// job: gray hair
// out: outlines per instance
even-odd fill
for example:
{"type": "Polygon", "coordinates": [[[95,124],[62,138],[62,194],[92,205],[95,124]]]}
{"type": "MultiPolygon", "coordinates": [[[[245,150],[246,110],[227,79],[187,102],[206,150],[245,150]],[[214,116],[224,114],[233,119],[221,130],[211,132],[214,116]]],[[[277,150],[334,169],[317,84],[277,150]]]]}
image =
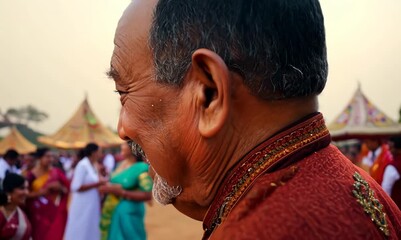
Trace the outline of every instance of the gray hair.
{"type": "Polygon", "coordinates": [[[194,51],[200,48],[206,48],[215,52],[223,59],[230,70],[242,76],[244,83],[253,94],[264,99],[278,99],[309,96],[319,94],[324,88],[327,79],[328,69],[323,15],[318,0],[186,0],[160,0],[156,7],[150,34],[150,46],[152,50],[157,81],[178,86],[182,86],[185,75],[191,64],[191,57],[194,51]]]}

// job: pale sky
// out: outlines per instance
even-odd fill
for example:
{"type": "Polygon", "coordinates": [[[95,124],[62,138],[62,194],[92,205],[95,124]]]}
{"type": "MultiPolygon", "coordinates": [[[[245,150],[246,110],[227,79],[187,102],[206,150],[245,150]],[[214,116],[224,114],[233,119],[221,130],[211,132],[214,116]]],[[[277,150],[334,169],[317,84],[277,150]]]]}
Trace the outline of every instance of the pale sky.
{"type": "MultiPolygon", "coordinates": [[[[76,110],[87,93],[94,112],[104,124],[115,129],[117,124],[119,108],[119,97],[113,92],[114,84],[104,74],[108,69],[113,47],[114,33],[118,20],[130,0],[0,0],[0,108],[3,112],[10,107],[19,107],[31,104],[48,113],[50,118],[42,123],[31,126],[47,134],[52,134],[61,127],[76,110]]],[[[393,119],[398,118],[398,111],[401,105],[401,0],[323,0],[321,3],[325,17],[326,31],[329,62],[329,76],[326,88],[320,98],[320,109],[328,122],[332,121],[342,110],[350,99],[360,82],[363,91],[371,101],[393,119]]]]}

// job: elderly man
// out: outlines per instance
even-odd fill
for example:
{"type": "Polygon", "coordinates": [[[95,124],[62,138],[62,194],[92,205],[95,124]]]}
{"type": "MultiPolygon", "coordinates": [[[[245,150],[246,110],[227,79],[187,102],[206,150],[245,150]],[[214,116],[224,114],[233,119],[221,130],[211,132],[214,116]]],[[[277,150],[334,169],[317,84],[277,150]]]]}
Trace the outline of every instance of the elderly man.
{"type": "Polygon", "coordinates": [[[195,219],[203,220],[204,239],[343,239],[395,239],[401,235],[401,214],[394,203],[368,175],[354,166],[334,147],[330,145],[330,136],[318,107],[317,96],[324,88],[327,76],[327,63],[323,17],[318,0],[134,0],[125,11],[118,25],[115,37],[115,46],[109,74],[114,80],[122,105],[118,129],[121,138],[135,142],[132,147],[143,152],[151,165],[151,173],[154,179],[153,196],[162,204],[172,204],[181,212],[195,219]]]}

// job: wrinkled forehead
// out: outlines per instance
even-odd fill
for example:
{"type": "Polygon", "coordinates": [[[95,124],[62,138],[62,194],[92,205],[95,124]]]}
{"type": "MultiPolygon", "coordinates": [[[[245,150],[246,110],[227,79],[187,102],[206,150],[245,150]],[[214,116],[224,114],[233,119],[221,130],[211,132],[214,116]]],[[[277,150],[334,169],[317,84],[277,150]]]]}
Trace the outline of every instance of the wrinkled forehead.
{"type": "Polygon", "coordinates": [[[152,20],[153,13],[157,0],[133,0],[124,12],[118,24],[115,37],[115,41],[116,45],[120,45],[121,41],[127,44],[141,40],[147,39],[152,20]]]}

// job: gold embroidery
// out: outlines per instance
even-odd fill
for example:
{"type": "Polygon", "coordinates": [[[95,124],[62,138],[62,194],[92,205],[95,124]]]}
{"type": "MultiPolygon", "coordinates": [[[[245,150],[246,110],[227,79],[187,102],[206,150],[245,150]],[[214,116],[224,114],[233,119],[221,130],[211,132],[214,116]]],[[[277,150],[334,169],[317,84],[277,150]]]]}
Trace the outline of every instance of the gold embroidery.
{"type": "Polygon", "coordinates": [[[353,193],[357,200],[359,204],[361,204],[364,209],[365,213],[369,215],[371,219],[377,226],[385,235],[385,236],[389,236],[389,232],[388,227],[386,220],[386,215],[383,210],[383,205],[376,199],[374,195],[374,191],[370,188],[369,184],[365,181],[359,173],[355,172],[353,176],[355,180],[353,193]]]}
{"type": "Polygon", "coordinates": [[[232,178],[227,182],[232,184],[227,193],[221,195],[224,196],[217,204],[218,207],[211,212],[215,213],[211,220],[211,224],[204,224],[204,229],[205,231],[203,239],[207,239],[216,227],[223,222],[238,200],[257,177],[277,162],[309,144],[330,135],[326,127],[322,118],[318,118],[307,125],[283,137],[278,139],[265,148],[265,149],[255,153],[256,158],[251,158],[242,164],[237,171],[232,174],[232,178]],[[241,169],[247,169],[246,172],[241,172],[241,169]]]}
{"type": "Polygon", "coordinates": [[[239,180],[236,185],[233,186],[233,191],[227,196],[225,201],[219,210],[218,221],[222,221],[228,214],[237,201],[247,188],[253,181],[259,173],[273,164],[279,159],[281,159],[286,156],[305,145],[311,142],[328,134],[328,131],[325,125],[319,126],[321,127],[316,127],[296,138],[294,138],[291,136],[286,136],[283,138],[276,141],[277,147],[273,144],[270,146],[271,150],[259,159],[252,167],[248,169],[248,173],[243,176],[239,180]]]}

